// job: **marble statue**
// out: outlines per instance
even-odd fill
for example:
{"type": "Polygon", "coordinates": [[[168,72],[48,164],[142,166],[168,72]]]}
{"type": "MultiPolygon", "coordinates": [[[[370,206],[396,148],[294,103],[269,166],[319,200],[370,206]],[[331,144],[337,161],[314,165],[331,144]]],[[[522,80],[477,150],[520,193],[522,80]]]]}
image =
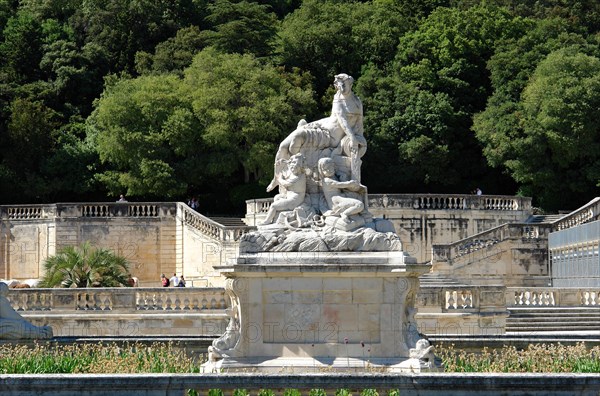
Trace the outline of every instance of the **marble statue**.
{"type": "Polygon", "coordinates": [[[276,214],[277,213],[285,210],[290,211],[301,205],[304,201],[306,190],[306,175],[304,172],[304,156],[299,153],[289,158],[286,162],[288,168],[287,173],[280,173],[275,175],[280,188],[280,193],[275,196],[273,202],[270,207],[264,224],[272,224],[276,214]]]}
{"type": "Polygon", "coordinates": [[[9,289],[5,283],[0,282],[0,339],[47,339],[52,338],[53,334],[52,328],[48,326],[44,326],[38,327],[28,322],[18,313],[13,309],[7,297],[9,289]]]}
{"type": "Polygon", "coordinates": [[[361,158],[366,153],[367,143],[363,133],[363,112],[362,101],[352,92],[353,78],[343,73],[335,76],[333,83],[336,89],[332,104],[331,116],[309,123],[304,120],[282,141],[275,156],[274,177],[267,188],[267,192],[279,187],[279,191],[268,211],[266,218],[257,231],[243,236],[240,245],[240,253],[252,253],[270,251],[394,251],[402,250],[399,238],[394,232],[392,223],[383,219],[376,219],[369,213],[367,187],[361,183],[361,158]]]}

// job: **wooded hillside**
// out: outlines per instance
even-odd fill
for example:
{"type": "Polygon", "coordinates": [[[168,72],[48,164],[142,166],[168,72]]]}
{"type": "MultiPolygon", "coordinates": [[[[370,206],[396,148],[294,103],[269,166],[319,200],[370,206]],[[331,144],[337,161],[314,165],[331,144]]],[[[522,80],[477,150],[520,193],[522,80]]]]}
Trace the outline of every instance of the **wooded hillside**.
{"type": "Polygon", "coordinates": [[[368,150],[363,160],[363,181],[372,193],[469,193],[479,186],[485,193],[532,196],[536,205],[548,211],[572,209],[600,194],[600,2],[593,0],[429,0],[425,1],[391,0],[355,1],[311,0],[0,0],[0,204],[116,200],[121,192],[131,200],[184,200],[198,195],[202,212],[242,214],[245,199],[269,196],[264,190],[272,176],[274,155],[279,142],[293,130],[300,119],[314,120],[328,114],[333,96],[333,75],[344,71],[355,78],[354,91],[363,99],[368,150]]]}

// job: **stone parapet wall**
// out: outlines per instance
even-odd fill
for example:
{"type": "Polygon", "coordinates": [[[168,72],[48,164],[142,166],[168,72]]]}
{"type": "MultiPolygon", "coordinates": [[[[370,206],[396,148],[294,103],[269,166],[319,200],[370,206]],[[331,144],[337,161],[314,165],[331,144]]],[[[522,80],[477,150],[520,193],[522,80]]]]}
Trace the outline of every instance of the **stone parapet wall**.
{"type": "Polygon", "coordinates": [[[100,203],[61,203],[49,205],[22,205],[0,206],[0,278],[23,280],[42,277],[44,260],[66,246],[76,246],[88,240],[95,247],[107,248],[129,260],[132,275],[138,278],[142,286],[159,286],[162,272],[170,277],[174,273],[185,275],[189,286],[221,286],[223,280],[213,268],[237,253],[238,239],[252,227],[239,227],[223,226],[192,210],[182,203],[132,202],[100,203]]]}
{"type": "Polygon", "coordinates": [[[273,395],[286,394],[288,389],[299,389],[302,395],[310,395],[312,389],[318,389],[329,395],[334,395],[338,389],[346,389],[349,393],[358,394],[367,389],[374,390],[379,394],[386,394],[390,391],[395,391],[404,396],[429,395],[434,396],[495,395],[572,395],[596,396],[600,391],[600,374],[546,373],[411,373],[407,374],[368,372],[363,371],[350,373],[328,372],[296,373],[291,366],[286,373],[268,374],[250,372],[246,373],[165,374],[130,374],[16,375],[6,374],[0,375],[4,396],[19,396],[46,393],[58,396],[88,395],[92,396],[109,395],[121,396],[139,394],[154,396],[163,395],[185,395],[190,388],[200,395],[209,394],[212,389],[221,389],[227,394],[243,388],[249,394],[258,394],[261,390],[272,389],[273,395]]]}
{"type": "Polygon", "coordinates": [[[7,297],[15,310],[34,325],[48,325],[53,328],[54,336],[170,336],[174,335],[201,336],[217,336],[223,333],[227,324],[227,316],[225,311],[231,304],[223,288],[93,288],[91,289],[11,289],[7,297]]]}

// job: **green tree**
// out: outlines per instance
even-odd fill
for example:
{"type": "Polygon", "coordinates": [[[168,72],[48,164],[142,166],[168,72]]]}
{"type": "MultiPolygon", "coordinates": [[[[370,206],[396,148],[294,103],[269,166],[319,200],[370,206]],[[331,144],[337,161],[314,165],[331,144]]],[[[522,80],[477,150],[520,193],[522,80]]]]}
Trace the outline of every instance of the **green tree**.
{"type": "Polygon", "coordinates": [[[147,76],[132,79],[123,79],[106,88],[96,106],[96,110],[88,120],[88,139],[91,145],[96,147],[101,161],[106,164],[107,169],[96,176],[107,187],[110,193],[117,194],[126,191],[128,196],[141,196],[167,199],[183,195],[186,191],[186,182],[194,182],[202,174],[194,171],[201,149],[199,134],[201,130],[200,126],[193,116],[189,101],[181,94],[180,79],[173,75],[147,76]]]}
{"type": "Polygon", "coordinates": [[[302,75],[294,74],[285,74],[274,67],[260,64],[252,55],[222,54],[210,48],[196,55],[192,66],[185,71],[184,85],[190,96],[195,115],[204,127],[202,138],[208,148],[216,153],[208,165],[208,169],[226,169],[231,172],[241,167],[244,176],[243,182],[260,181],[266,184],[272,177],[272,162],[279,142],[294,129],[300,119],[312,116],[315,106],[309,79],[302,75]]]}
{"type": "MultiPolygon", "coordinates": [[[[600,192],[600,111],[600,47],[590,54],[578,44],[553,51],[538,64],[522,94],[522,100],[516,103],[504,104],[512,116],[510,131],[504,125],[490,133],[489,125],[478,124],[480,137],[486,146],[486,152],[495,152],[494,160],[503,163],[514,179],[520,183],[524,191],[536,197],[540,205],[548,210],[579,206],[600,192]]],[[[480,123],[488,123],[490,114],[486,114],[480,123]]]]}
{"type": "Polygon", "coordinates": [[[16,16],[9,18],[3,32],[4,41],[0,45],[0,55],[3,60],[0,70],[13,81],[21,83],[36,80],[39,76],[39,65],[42,55],[42,27],[40,21],[36,19],[30,14],[26,12],[18,12],[16,16]]]}
{"type": "Polygon", "coordinates": [[[278,35],[278,55],[282,64],[289,68],[295,67],[311,73],[315,78],[316,91],[319,97],[326,95],[325,101],[329,107],[331,94],[325,92],[332,84],[333,75],[343,72],[350,74],[357,80],[360,76],[362,67],[368,63],[383,66],[394,57],[399,38],[411,27],[415,25],[415,20],[406,17],[405,9],[390,2],[378,2],[370,3],[309,0],[303,2],[301,7],[285,18],[278,35]]]}
{"type": "Polygon", "coordinates": [[[299,120],[315,108],[309,81],[300,76],[282,74],[277,68],[261,65],[252,55],[222,54],[211,47],[197,54],[190,68],[185,69],[183,80],[174,75],[143,76],[135,79],[125,79],[107,87],[88,122],[90,138],[95,146],[106,169],[97,176],[115,194],[126,190],[127,195],[166,199],[180,197],[190,191],[196,191],[217,185],[226,188],[243,182],[260,181],[266,184],[272,176],[272,162],[276,147],[286,134],[292,131],[299,120]]]}
{"type": "Polygon", "coordinates": [[[68,246],[63,249],[57,254],[48,258],[44,263],[44,274],[39,283],[39,287],[53,288],[57,287],[70,288],[108,287],[129,286],[129,264],[125,258],[107,249],[93,247],[88,241],[78,247],[68,246]]]}
{"type": "Polygon", "coordinates": [[[366,112],[365,129],[370,134],[370,148],[365,159],[365,178],[373,179],[372,191],[405,190],[418,191],[424,188],[430,192],[457,191],[469,191],[484,181],[483,187],[489,192],[498,192],[502,175],[488,167],[471,127],[473,114],[482,109],[491,90],[486,62],[494,52],[496,43],[512,37],[521,35],[528,25],[522,19],[512,17],[506,10],[495,7],[476,6],[462,10],[450,8],[438,8],[414,30],[401,37],[395,59],[385,68],[370,67],[363,69],[363,75],[357,84],[357,91],[364,99],[366,112]]]}
{"type": "MultiPolygon", "coordinates": [[[[551,157],[549,153],[543,154],[534,144],[533,136],[525,132],[526,125],[532,125],[525,115],[523,94],[539,64],[551,53],[567,47],[577,46],[583,53],[594,54],[597,48],[593,41],[589,44],[578,27],[574,30],[569,22],[559,18],[538,21],[530,20],[531,28],[522,36],[506,40],[498,46],[488,65],[490,70],[493,93],[488,100],[485,110],[475,115],[473,129],[482,145],[484,154],[489,164],[508,173],[519,185],[520,193],[534,197],[535,204],[547,210],[555,210],[567,207],[556,198],[564,198],[564,202],[570,207],[575,203],[581,203],[589,200],[589,196],[580,193],[575,196],[573,192],[567,193],[564,189],[560,195],[556,193],[552,184],[532,183],[531,179],[544,179],[548,177],[547,162],[551,157]],[[521,161],[529,163],[542,155],[539,169],[527,176],[522,171],[514,172],[521,167],[521,161]]],[[[551,171],[558,180],[567,176],[556,172],[558,168],[551,171]]],[[[556,97],[557,104],[564,99],[556,97]]],[[[539,147],[547,147],[543,141],[539,147]]]]}
{"type": "Polygon", "coordinates": [[[222,52],[233,53],[250,53],[258,57],[262,57],[270,54],[277,27],[277,18],[268,5],[262,5],[252,1],[240,0],[216,0],[208,6],[209,14],[205,19],[214,27],[214,31],[206,32],[209,45],[213,46],[222,52]]]}
{"type": "Polygon", "coordinates": [[[192,63],[193,57],[200,51],[207,46],[207,36],[196,26],[190,26],[179,30],[174,38],[170,38],[156,46],[154,54],[150,54],[142,51],[136,54],[136,69],[138,73],[143,74],[158,73],[177,72],[181,72],[192,63]]]}

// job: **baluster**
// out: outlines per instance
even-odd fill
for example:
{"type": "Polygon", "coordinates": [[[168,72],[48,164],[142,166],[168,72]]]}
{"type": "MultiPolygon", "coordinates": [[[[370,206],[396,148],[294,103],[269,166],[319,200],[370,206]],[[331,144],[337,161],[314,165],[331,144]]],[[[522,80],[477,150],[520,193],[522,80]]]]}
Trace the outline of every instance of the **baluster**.
{"type": "Polygon", "coordinates": [[[217,306],[217,300],[213,297],[211,300],[211,305],[210,303],[211,309],[215,309],[219,308],[217,306]]]}
{"type": "Polygon", "coordinates": [[[466,297],[465,301],[466,307],[471,308],[473,307],[472,294],[472,292],[467,290],[466,297]]]}
{"type": "Polygon", "coordinates": [[[453,309],[455,308],[455,304],[454,293],[456,292],[451,291],[447,291],[446,294],[446,309],[453,309]]]}
{"type": "Polygon", "coordinates": [[[164,299],[164,293],[161,292],[159,293],[154,294],[154,302],[155,310],[164,310],[165,306],[164,299]]]}
{"type": "Polygon", "coordinates": [[[174,297],[174,310],[181,310],[181,302],[179,294],[177,292],[174,297]]]}
{"type": "Polygon", "coordinates": [[[47,294],[45,293],[40,296],[41,300],[42,310],[47,311],[51,311],[52,309],[53,302],[52,298],[52,294],[47,294]]]}
{"type": "Polygon", "coordinates": [[[207,308],[208,303],[207,299],[204,297],[203,296],[201,309],[207,309],[208,307],[207,308]]]}
{"type": "Polygon", "coordinates": [[[111,310],[113,309],[112,305],[112,301],[110,293],[105,295],[104,304],[104,310],[111,310]]]}

